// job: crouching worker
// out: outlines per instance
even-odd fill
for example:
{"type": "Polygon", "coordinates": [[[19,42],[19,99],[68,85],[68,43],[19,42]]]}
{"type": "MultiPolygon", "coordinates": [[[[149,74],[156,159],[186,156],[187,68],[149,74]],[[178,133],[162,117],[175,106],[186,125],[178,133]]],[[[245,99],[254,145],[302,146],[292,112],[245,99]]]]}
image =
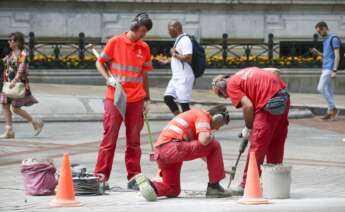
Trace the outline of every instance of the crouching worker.
{"type": "Polygon", "coordinates": [[[142,175],[136,176],[136,181],[144,198],[150,201],[155,201],[157,196],[176,197],[180,194],[180,173],[183,161],[188,161],[200,158],[203,158],[207,164],[209,180],[206,195],[207,198],[219,198],[231,196],[231,193],[223,188],[219,183],[225,176],[224,169],[221,146],[212,134],[212,130],[217,130],[230,122],[229,114],[225,106],[219,105],[206,111],[201,109],[193,109],[180,114],[171,120],[161,133],[155,145],[155,158],[161,171],[162,181],[151,181],[146,177],[142,175]]]}
{"type": "MultiPolygon", "coordinates": [[[[288,132],[288,115],[290,104],[289,94],[287,92],[285,83],[281,80],[278,69],[271,68],[267,69],[262,69],[255,67],[249,67],[241,70],[230,77],[221,75],[214,78],[212,84],[213,90],[219,97],[226,98],[230,98],[233,105],[237,108],[242,108],[245,123],[245,127],[242,131],[242,137],[250,140],[250,147],[249,152],[255,152],[258,168],[260,170],[266,156],[266,162],[272,164],[279,164],[283,162],[285,140],[288,132]]],[[[241,184],[231,188],[232,195],[243,195],[247,174],[249,153],[245,167],[241,184]]]]}

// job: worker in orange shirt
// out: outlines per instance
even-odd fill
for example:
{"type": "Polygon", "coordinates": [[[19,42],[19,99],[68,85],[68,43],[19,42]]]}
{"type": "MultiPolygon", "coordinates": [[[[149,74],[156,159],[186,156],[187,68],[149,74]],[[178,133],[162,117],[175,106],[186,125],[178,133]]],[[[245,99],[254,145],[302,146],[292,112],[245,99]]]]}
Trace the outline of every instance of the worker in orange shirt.
{"type": "Polygon", "coordinates": [[[206,198],[219,198],[231,196],[231,193],[223,188],[219,183],[225,176],[224,169],[221,146],[212,134],[212,130],[217,130],[229,123],[230,118],[226,107],[222,105],[218,105],[208,110],[197,109],[195,108],[180,114],[173,118],[162,131],[155,144],[155,149],[154,156],[161,171],[162,180],[158,180],[152,181],[140,173],[136,178],[137,183],[144,198],[149,201],[155,201],[158,196],[177,197],[181,191],[180,184],[180,174],[183,162],[201,158],[203,158],[207,164],[209,181],[206,194],[206,198]]]}
{"type": "Polygon", "coordinates": [[[133,20],[129,31],[113,37],[109,40],[96,63],[97,69],[106,80],[107,89],[104,104],[104,126],[103,139],[99,148],[98,157],[95,169],[95,175],[102,181],[108,181],[111,172],[116,145],[121,124],[124,122],[126,129],[126,142],[125,161],[127,170],[128,188],[138,190],[138,188],[133,177],[141,172],[140,160],[141,158],[140,137],[140,133],[143,127],[143,113],[147,108],[150,99],[147,72],[152,70],[150,49],[147,43],[142,40],[146,34],[152,27],[152,21],[146,13],[139,13],[133,20]],[[111,73],[108,72],[109,68],[111,73]]]}

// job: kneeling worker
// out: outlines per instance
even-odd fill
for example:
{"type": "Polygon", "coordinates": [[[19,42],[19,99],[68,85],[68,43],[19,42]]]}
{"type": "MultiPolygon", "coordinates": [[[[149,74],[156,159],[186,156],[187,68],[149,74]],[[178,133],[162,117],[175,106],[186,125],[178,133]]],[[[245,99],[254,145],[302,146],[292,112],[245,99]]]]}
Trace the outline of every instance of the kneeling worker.
{"type": "Polygon", "coordinates": [[[155,201],[157,196],[176,197],[180,194],[180,174],[183,161],[188,161],[204,157],[207,164],[209,180],[206,195],[207,198],[215,198],[230,197],[231,193],[223,188],[219,183],[225,176],[221,146],[215,138],[211,131],[216,130],[229,123],[229,114],[225,106],[219,105],[208,110],[208,111],[195,108],[180,114],[170,121],[166,128],[163,129],[155,145],[155,158],[161,171],[162,181],[151,181],[146,177],[142,175],[137,175],[136,180],[143,197],[149,201],[155,201]]]}

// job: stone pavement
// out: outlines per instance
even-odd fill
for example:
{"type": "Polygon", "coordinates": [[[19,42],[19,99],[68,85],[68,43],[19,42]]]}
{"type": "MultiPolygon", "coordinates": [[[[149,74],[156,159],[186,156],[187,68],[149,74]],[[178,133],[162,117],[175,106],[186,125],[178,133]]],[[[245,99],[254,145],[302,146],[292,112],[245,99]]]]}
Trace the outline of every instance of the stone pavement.
{"type": "MultiPolygon", "coordinates": [[[[26,109],[36,117],[40,117],[46,121],[102,121],[103,117],[103,101],[105,90],[105,86],[77,85],[45,84],[35,84],[31,84],[33,94],[40,102],[40,103],[26,109]]],[[[291,93],[292,105],[297,109],[290,112],[291,117],[309,117],[312,115],[309,109],[318,114],[323,113],[326,107],[325,101],[320,95],[312,94],[307,94],[291,93]]],[[[232,113],[231,116],[234,119],[242,119],[241,110],[237,110],[229,105],[229,100],[225,100],[217,97],[208,90],[193,90],[193,106],[200,107],[205,107],[217,103],[223,103],[228,104],[232,113]]],[[[152,105],[149,116],[151,119],[162,120],[170,119],[172,116],[165,105],[162,101],[164,89],[160,88],[151,88],[152,105]]],[[[335,98],[338,107],[345,116],[345,95],[336,95],[335,98]]],[[[19,118],[15,117],[16,122],[22,120],[19,118]]]]}
{"type": "MultiPolygon", "coordinates": [[[[167,199],[163,198],[156,202],[151,203],[144,200],[138,192],[125,192],[126,182],[126,176],[124,162],[124,152],[125,142],[123,128],[120,134],[112,174],[109,182],[112,189],[107,195],[99,196],[78,196],[77,199],[84,205],[79,208],[50,208],[49,203],[54,196],[26,196],[23,187],[23,182],[20,173],[20,160],[31,157],[45,157],[52,158],[59,170],[63,152],[70,152],[72,163],[79,163],[84,165],[92,172],[96,160],[98,147],[102,132],[102,122],[69,122],[47,123],[45,129],[39,137],[32,137],[32,132],[29,125],[17,122],[14,126],[17,136],[15,140],[0,140],[0,211],[50,211],[54,212],[61,211],[90,211],[94,212],[107,211],[164,211],[168,212],[185,211],[303,211],[336,211],[343,212],[345,207],[345,179],[344,175],[345,165],[345,143],[341,142],[345,135],[345,117],[340,117],[337,121],[323,122],[316,118],[291,120],[285,154],[285,163],[293,166],[291,198],[284,200],[272,200],[273,204],[256,206],[244,206],[237,203],[238,197],[223,199],[204,199],[204,193],[207,182],[207,173],[205,164],[201,160],[197,160],[185,163],[182,170],[182,192],[179,198],[167,199]]],[[[238,133],[243,125],[243,121],[232,121],[228,126],[216,133],[216,137],[222,145],[225,166],[227,170],[234,164],[239,144],[238,133]]],[[[156,165],[148,160],[150,149],[147,140],[147,132],[144,128],[142,135],[142,165],[143,173],[151,177],[155,175],[156,165]]],[[[151,126],[155,138],[167,121],[151,121],[151,126]]],[[[239,182],[244,163],[244,157],[241,158],[234,184],[239,182]]],[[[228,177],[221,183],[226,186],[228,177]]],[[[4,125],[0,123],[0,129],[4,125]]]]}
{"type": "MultiPolygon", "coordinates": [[[[324,211],[345,211],[345,171],[345,143],[341,141],[345,136],[345,116],[340,116],[338,120],[328,122],[320,121],[317,117],[305,119],[291,119],[288,138],[286,146],[286,164],[293,165],[293,177],[291,198],[286,200],[273,200],[273,205],[255,206],[242,206],[237,203],[237,197],[213,200],[203,198],[207,182],[207,172],[204,164],[201,160],[185,163],[182,173],[182,192],[179,198],[171,199],[163,199],[154,203],[147,203],[137,192],[125,192],[126,178],[124,162],[125,140],[123,127],[120,133],[110,184],[113,188],[106,196],[87,196],[77,197],[83,204],[82,208],[59,209],[49,207],[49,201],[54,197],[50,196],[34,197],[25,195],[22,178],[20,172],[20,164],[22,160],[30,157],[41,158],[52,158],[59,170],[63,152],[70,152],[72,163],[80,163],[93,170],[103,129],[102,124],[103,104],[104,86],[99,86],[56,85],[52,84],[32,84],[32,91],[41,103],[26,109],[36,116],[40,116],[47,122],[41,135],[33,138],[31,126],[25,123],[15,123],[16,140],[0,140],[0,211],[90,211],[94,212],[103,211],[193,211],[324,211]]],[[[222,144],[225,165],[227,170],[234,164],[239,143],[237,136],[243,125],[243,121],[233,119],[241,117],[240,111],[230,107],[232,118],[231,124],[217,133],[217,138],[222,144]]],[[[155,138],[170,117],[167,108],[161,101],[164,90],[157,88],[151,89],[153,101],[150,117],[157,117],[149,122],[155,138]]],[[[311,112],[305,108],[325,108],[325,102],[319,95],[309,94],[296,94],[292,93],[292,104],[303,109],[292,110],[296,118],[311,117],[311,112]]],[[[146,127],[142,133],[142,147],[143,151],[142,164],[143,173],[153,178],[156,171],[156,165],[148,160],[150,149],[146,127]]],[[[217,98],[208,91],[202,90],[195,90],[193,94],[194,106],[203,107],[216,103],[228,103],[228,101],[217,98]]],[[[345,106],[345,96],[338,95],[335,100],[341,109],[345,106]]],[[[243,169],[244,157],[242,157],[238,170],[243,169]]],[[[237,172],[235,183],[239,182],[241,171],[237,172]]],[[[0,130],[4,127],[0,121],[0,130]]],[[[227,184],[227,178],[222,185],[227,184]]]]}

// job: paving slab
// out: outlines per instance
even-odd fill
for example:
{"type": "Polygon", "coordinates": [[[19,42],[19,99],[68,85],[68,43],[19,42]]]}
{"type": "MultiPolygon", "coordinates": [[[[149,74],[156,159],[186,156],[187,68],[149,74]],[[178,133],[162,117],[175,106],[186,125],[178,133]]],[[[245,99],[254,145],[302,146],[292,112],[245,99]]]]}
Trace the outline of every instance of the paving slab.
{"type": "MultiPolygon", "coordinates": [[[[238,204],[239,197],[235,197],[223,199],[205,199],[204,195],[207,183],[207,173],[206,166],[202,160],[196,160],[184,163],[181,176],[182,182],[182,191],[180,197],[168,199],[162,198],[153,203],[147,202],[136,192],[125,192],[126,182],[126,175],[124,161],[124,150],[125,146],[124,131],[121,131],[114,162],[112,174],[109,182],[112,189],[107,195],[99,196],[78,196],[77,199],[84,204],[79,208],[52,208],[48,205],[54,196],[26,196],[23,187],[23,182],[20,173],[20,160],[29,157],[48,157],[53,159],[59,170],[63,151],[71,152],[71,162],[85,165],[89,170],[93,170],[97,154],[98,146],[102,133],[101,123],[94,122],[76,123],[48,123],[41,137],[34,138],[29,136],[28,125],[21,123],[15,124],[18,138],[14,140],[0,140],[0,203],[0,211],[68,211],[169,211],[270,211],[336,211],[343,212],[345,207],[345,179],[344,175],[345,165],[345,143],[341,141],[345,136],[345,128],[341,129],[335,127],[340,125],[345,126],[345,118],[341,117],[335,122],[318,122],[316,118],[311,119],[291,120],[285,154],[285,163],[293,166],[292,177],[291,198],[283,200],[272,200],[272,205],[246,206],[238,204]]],[[[234,164],[237,153],[239,142],[237,135],[243,125],[243,121],[232,121],[230,125],[215,134],[222,146],[225,166],[227,170],[234,164]]],[[[155,163],[148,160],[150,149],[147,139],[147,132],[143,130],[142,139],[142,167],[143,173],[151,177],[155,175],[157,167],[155,163]]],[[[152,128],[155,138],[166,123],[165,121],[152,121],[152,128]]],[[[245,157],[241,158],[234,184],[240,181],[245,157]]],[[[222,181],[223,186],[227,184],[228,177],[222,181]]],[[[0,122],[0,128],[4,126],[0,122]]]]}

